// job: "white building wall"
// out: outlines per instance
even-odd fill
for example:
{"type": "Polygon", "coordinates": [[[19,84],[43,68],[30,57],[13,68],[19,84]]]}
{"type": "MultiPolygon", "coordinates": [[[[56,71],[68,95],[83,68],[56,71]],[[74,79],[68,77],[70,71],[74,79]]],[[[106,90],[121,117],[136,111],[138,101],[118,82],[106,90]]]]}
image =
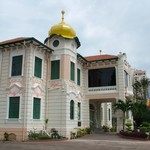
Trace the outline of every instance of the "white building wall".
{"type": "Polygon", "coordinates": [[[84,99],[82,102],[82,103],[81,107],[82,105],[81,109],[82,107],[81,111],[82,117],[81,115],[82,119],[81,118],[82,122],[82,127],[85,128],[89,127],[90,125],[90,119],[89,121],[90,117],[89,119],[90,114],[88,113],[90,113],[89,110],[89,99],[84,99]]]}
{"type": "Polygon", "coordinates": [[[119,80],[117,80],[118,90],[119,95],[118,99],[120,99],[124,101],[125,101],[125,84],[124,80],[125,82],[124,77],[124,59],[125,55],[124,54],[120,54],[119,56],[118,54],[119,59],[118,62],[118,66],[117,71],[118,71],[117,75],[118,75],[117,79],[119,80]]]}
{"type": "MultiPolygon", "coordinates": [[[[46,52],[32,45],[27,45],[19,47],[15,50],[12,49],[12,51],[8,50],[2,52],[2,54],[0,50],[0,65],[2,72],[0,78],[0,93],[1,101],[0,110],[2,110],[0,114],[0,127],[14,127],[22,129],[23,127],[23,139],[27,137],[26,131],[35,128],[38,130],[44,129],[44,123],[45,119],[48,119],[48,132],[52,128],[56,128],[59,132],[59,134],[68,137],[70,136],[70,132],[75,128],[79,128],[78,123],[78,102],[82,103],[81,104],[81,128],[85,128],[90,126],[89,101],[87,97],[88,85],[88,69],[84,67],[82,62],[78,62],[76,56],[76,46],[74,41],[66,40],[60,37],[61,44],[54,52],[50,59],[55,60],[61,59],[61,55],[67,54],[67,56],[69,55],[71,61],[75,63],[75,80],[73,83],[70,79],[63,81],[65,80],[48,81],[49,77],[48,76],[49,72],[48,71],[48,61],[46,52]],[[21,97],[20,116],[19,120],[8,119],[8,98],[12,95],[13,83],[20,92],[14,95],[21,97]],[[15,82],[10,78],[11,66],[11,57],[17,54],[23,54],[23,72],[21,77],[17,77],[15,82]],[[40,119],[33,119],[33,97],[41,98],[41,115],[40,119]],[[34,77],[34,62],[35,56],[42,58],[42,77],[41,79],[34,77]],[[75,107],[74,120],[70,120],[70,100],[74,100],[75,107]],[[81,85],[77,87],[77,68],[80,68],[81,72],[81,85]],[[19,80],[20,87],[17,87],[18,81],[19,80]],[[51,88],[53,84],[55,87],[51,88]]],[[[120,54],[119,56],[118,65],[116,65],[117,83],[117,87],[118,95],[117,99],[125,100],[125,94],[124,71],[124,61],[126,58],[125,54],[120,54]]],[[[103,103],[101,107],[103,108],[103,119],[100,125],[107,125],[111,127],[112,123],[109,119],[108,110],[112,111],[111,107],[111,103],[103,103]]],[[[120,111],[117,115],[117,121],[118,129],[122,129],[122,120],[120,119],[122,115],[120,111]]],[[[111,112],[110,117],[111,119],[111,112]]]]}
{"type": "Polygon", "coordinates": [[[82,90],[83,97],[82,100],[82,107],[81,112],[82,110],[81,114],[82,112],[82,123],[83,127],[90,127],[90,119],[89,115],[90,116],[89,101],[89,100],[86,96],[87,91],[88,87],[88,70],[83,67],[82,68],[82,75],[81,73],[82,77],[81,75],[82,90]]]}
{"type": "Polygon", "coordinates": [[[5,50],[5,51],[2,52],[3,58],[1,61],[1,76],[0,91],[0,99],[1,103],[0,108],[1,111],[0,116],[0,126],[4,128],[5,127],[7,126],[6,121],[7,123],[7,91],[6,91],[8,79],[9,73],[9,65],[10,55],[10,51],[5,50]]]}
{"type": "Polygon", "coordinates": [[[48,112],[47,116],[49,121],[48,124],[48,129],[50,130],[51,128],[55,128],[60,132],[58,133],[63,135],[65,134],[66,122],[67,111],[66,104],[66,95],[61,89],[60,87],[60,89],[56,89],[50,90],[48,92],[48,112]]]}
{"type": "MultiPolygon", "coordinates": [[[[126,94],[125,96],[126,92],[125,85],[125,80],[124,71],[125,69],[129,69],[128,66],[125,66],[125,63],[127,63],[126,56],[127,55],[123,53],[122,55],[122,53],[118,55],[119,59],[118,64],[118,89],[119,97],[116,99],[120,99],[124,101],[126,100],[126,94]]],[[[122,125],[123,120],[122,122],[123,116],[122,111],[118,110],[116,113],[117,119],[117,131],[120,131],[123,127],[122,128],[123,124],[122,125]]]]}
{"type": "Polygon", "coordinates": [[[0,49],[0,88],[1,86],[1,70],[2,58],[2,51],[0,49]]]}
{"type": "Polygon", "coordinates": [[[25,94],[26,110],[25,115],[27,119],[26,122],[28,130],[35,128],[38,130],[44,129],[43,128],[45,119],[45,107],[46,99],[45,101],[46,93],[46,85],[47,65],[47,61],[45,55],[45,51],[44,53],[41,49],[37,49],[37,47],[33,47],[31,44],[31,47],[27,50],[26,51],[26,60],[27,62],[25,67],[26,69],[26,76],[25,74],[26,80],[26,87],[25,94]],[[34,96],[36,98],[40,98],[41,100],[41,110],[40,119],[33,119],[33,100],[34,96]],[[35,56],[40,58],[41,60],[42,58],[42,71],[41,80],[40,78],[34,77],[34,68],[35,56]]]}
{"type": "Polygon", "coordinates": [[[107,125],[110,129],[112,126],[112,103],[107,103],[107,125]]]}

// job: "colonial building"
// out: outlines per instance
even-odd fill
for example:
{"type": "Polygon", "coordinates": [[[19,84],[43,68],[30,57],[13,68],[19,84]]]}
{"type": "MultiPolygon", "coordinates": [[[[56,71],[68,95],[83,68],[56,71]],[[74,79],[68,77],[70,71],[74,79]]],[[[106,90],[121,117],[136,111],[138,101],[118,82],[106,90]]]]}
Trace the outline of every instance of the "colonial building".
{"type": "Polygon", "coordinates": [[[112,114],[112,104],[119,99],[125,100],[128,97],[132,96],[132,69],[127,61],[127,57],[125,53],[120,53],[117,55],[100,55],[85,57],[77,53],[77,48],[80,47],[80,42],[73,28],[64,22],[64,12],[62,12],[62,21],[58,24],[52,26],[48,33],[48,36],[45,40],[44,44],[33,37],[23,38],[17,38],[1,42],[0,43],[0,139],[2,139],[5,132],[14,133],[18,140],[27,140],[28,131],[35,129],[38,130],[42,130],[45,125],[45,120],[48,119],[47,130],[49,132],[51,128],[56,128],[59,134],[70,138],[70,132],[75,128],[84,128],[92,126],[96,128],[100,128],[104,125],[111,127],[115,125],[118,130],[122,129],[122,117],[121,112],[117,114],[112,114]]]}

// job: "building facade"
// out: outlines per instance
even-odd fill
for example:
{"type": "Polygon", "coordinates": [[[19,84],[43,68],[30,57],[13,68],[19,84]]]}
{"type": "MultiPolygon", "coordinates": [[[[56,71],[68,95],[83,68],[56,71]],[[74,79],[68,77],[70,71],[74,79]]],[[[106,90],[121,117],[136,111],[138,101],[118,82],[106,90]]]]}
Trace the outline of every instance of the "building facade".
{"type": "MultiPolygon", "coordinates": [[[[97,128],[101,128],[104,124],[109,127],[116,126],[118,131],[122,128],[122,116],[121,112],[113,115],[112,106],[118,99],[125,100],[133,95],[132,88],[132,71],[131,67],[127,61],[127,57],[125,53],[120,53],[117,55],[100,55],[84,57],[77,53],[77,48],[80,47],[80,42],[73,28],[64,22],[64,12],[62,12],[62,19],[60,23],[52,26],[44,43],[41,42],[34,38],[18,38],[1,42],[0,43],[0,139],[2,139],[5,132],[12,133],[16,135],[17,140],[27,140],[28,131],[35,129],[39,131],[45,129],[45,120],[49,120],[46,126],[47,133],[53,128],[57,129],[59,134],[69,138],[70,136],[70,132],[75,128],[86,128],[91,126],[97,128]]],[[[132,119],[131,114],[128,119],[132,119]]]]}
{"type": "Polygon", "coordinates": [[[142,70],[136,70],[138,69],[132,71],[134,71],[133,81],[134,80],[133,82],[134,84],[136,80],[139,81],[144,78],[148,78],[147,77],[146,71],[142,70]]]}

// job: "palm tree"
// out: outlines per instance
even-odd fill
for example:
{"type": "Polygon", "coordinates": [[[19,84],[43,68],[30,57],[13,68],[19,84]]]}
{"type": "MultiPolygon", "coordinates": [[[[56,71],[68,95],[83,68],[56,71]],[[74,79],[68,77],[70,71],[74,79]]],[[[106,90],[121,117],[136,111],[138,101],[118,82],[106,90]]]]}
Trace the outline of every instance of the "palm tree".
{"type": "Polygon", "coordinates": [[[142,95],[141,96],[142,91],[141,90],[141,84],[137,79],[133,85],[134,98],[137,99],[135,100],[141,99],[142,95]]]}
{"type": "Polygon", "coordinates": [[[117,110],[121,110],[123,113],[123,129],[124,131],[124,126],[125,122],[126,112],[127,112],[132,109],[131,108],[132,101],[130,100],[125,101],[125,102],[119,99],[118,102],[116,102],[113,106],[114,111],[116,112],[117,110]]]}
{"type": "Polygon", "coordinates": [[[150,79],[148,78],[142,78],[142,79],[138,81],[137,79],[133,85],[134,97],[136,101],[137,102],[142,103],[140,102],[146,103],[147,96],[148,94],[148,90],[150,86],[150,79]]]}
{"type": "Polygon", "coordinates": [[[143,99],[147,100],[146,99],[148,94],[148,90],[150,85],[150,80],[148,78],[144,78],[140,80],[141,84],[142,91],[143,99]]]}

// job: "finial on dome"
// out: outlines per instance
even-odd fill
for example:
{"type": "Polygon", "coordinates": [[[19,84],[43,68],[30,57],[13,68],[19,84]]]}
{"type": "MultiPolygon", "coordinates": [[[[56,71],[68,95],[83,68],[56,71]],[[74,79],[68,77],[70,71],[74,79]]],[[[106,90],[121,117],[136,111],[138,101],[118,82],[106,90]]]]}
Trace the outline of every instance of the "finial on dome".
{"type": "Polygon", "coordinates": [[[102,50],[99,50],[101,56],[102,53],[102,50]]]}
{"type": "Polygon", "coordinates": [[[62,23],[64,23],[64,17],[65,11],[63,10],[61,11],[62,15],[62,23]]]}

